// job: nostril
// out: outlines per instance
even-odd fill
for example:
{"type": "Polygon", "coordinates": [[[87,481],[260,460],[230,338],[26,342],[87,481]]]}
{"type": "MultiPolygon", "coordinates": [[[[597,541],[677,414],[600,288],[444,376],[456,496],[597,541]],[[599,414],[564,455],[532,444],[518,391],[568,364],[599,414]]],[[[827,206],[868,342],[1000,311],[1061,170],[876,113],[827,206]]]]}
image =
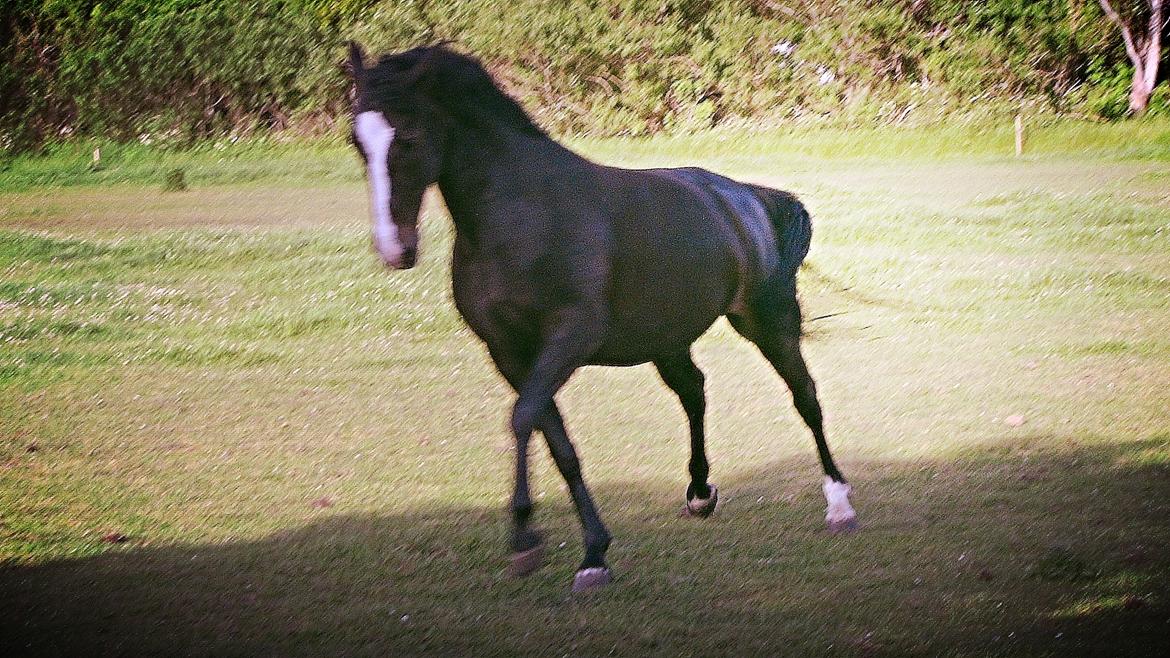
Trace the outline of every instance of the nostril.
{"type": "Polygon", "coordinates": [[[417,257],[417,249],[407,249],[403,252],[402,259],[402,268],[410,268],[416,263],[417,257]]]}

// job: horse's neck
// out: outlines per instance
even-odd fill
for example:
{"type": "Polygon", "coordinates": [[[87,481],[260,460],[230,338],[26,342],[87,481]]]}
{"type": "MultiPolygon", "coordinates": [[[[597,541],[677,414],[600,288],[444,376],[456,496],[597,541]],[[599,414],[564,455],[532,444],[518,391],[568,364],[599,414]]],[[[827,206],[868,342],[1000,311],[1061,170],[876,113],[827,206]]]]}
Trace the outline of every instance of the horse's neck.
{"type": "Polygon", "coordinates": [[[578,158],[549,138],[512,135],[488,137],[470,135],[453,141],[450,153],[438,182],[438,186],[454,222],[456,231],[473,240],[484,232],[494,232],[493,222],[508,221],[507,217],[491,211],[507,199],[504,195],[526,187],[524,182],[516,179],[543,169],[554,161],[571,161],[578,158]]]}

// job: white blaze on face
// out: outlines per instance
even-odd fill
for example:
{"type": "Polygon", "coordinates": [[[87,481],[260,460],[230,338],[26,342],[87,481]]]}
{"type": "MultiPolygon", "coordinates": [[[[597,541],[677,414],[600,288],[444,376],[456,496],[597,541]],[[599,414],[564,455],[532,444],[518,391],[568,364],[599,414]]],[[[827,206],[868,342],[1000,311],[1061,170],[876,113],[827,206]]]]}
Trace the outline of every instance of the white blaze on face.
{"type": "Polygon", "coordinates": [[[395,132],[380,112],[367,111],[358,114],[355,120],[355,135],[366,157],[367,169],[370,192],[371,211],[373,218],[373,236],[375,247],[387,265],[398,267],[404,250],[398,239],[397,227],[392,220],[390,209],[391,187],[388,166],[389,151],[395,132]]]}

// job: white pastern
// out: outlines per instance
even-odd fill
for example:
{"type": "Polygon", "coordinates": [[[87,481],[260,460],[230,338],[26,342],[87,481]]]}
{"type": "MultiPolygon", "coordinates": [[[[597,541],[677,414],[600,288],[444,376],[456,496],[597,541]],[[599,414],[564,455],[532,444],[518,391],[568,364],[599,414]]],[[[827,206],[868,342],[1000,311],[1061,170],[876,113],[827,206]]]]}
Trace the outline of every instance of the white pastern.
{"type": "Polygon", "coordinates": [[[825,476],[822,488],[828,504],[826,516],[826,521],[830,523],[838,523],[854,519],[856,514],[849,501],[848,496],[851,492],[851,485],[834,481],[831,477],[825,476]]]}
{"type": "Polygon", "coordinates": [[[395,132],[380,112],[368,111],[358,114],[355,120],[355,135],[366,157],[373,221],[373,236],[375,247],[387,265],[398,267],[404,250],[398,239],[397,228],[393,222],[390,210],[391,186],[388,168],[389,151],[395,132]]]}

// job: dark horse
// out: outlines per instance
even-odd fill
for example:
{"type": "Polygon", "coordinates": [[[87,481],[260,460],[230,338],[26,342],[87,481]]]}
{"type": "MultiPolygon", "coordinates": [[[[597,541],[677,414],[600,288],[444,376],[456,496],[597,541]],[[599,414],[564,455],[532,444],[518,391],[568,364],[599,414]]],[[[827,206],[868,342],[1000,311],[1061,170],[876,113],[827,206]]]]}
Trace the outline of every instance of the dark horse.
{"type": "Polygon", "coordinates": [[[812,431],[825,475],[823,490],[828,501],[827,521],[832,532],[855,527],[855,514],[848,501],[850,489],[832,460],[822,429],[822,413],[800,349],[801,314],[796,295],[796,273],[809,248],[812,223],[803,205],[792,194],[734,181],[698,168],[630,170],[598,165],[567,150],[536,127],[517,103],[500,91],[478,61],[442,46],[422,47],[385,57],[366,69],[361,48],[351,42],[350,55],[356,89],[353,140],[366,165],[374,226],[374,246],[388,268],[410,268],[418,255],[417,221],[424,188],[436,182],[454,221],[453,294],[457,310],[485,344],[500,373],[518,394],[510,420],[516,443],[515,486],[511,501],[513,574],[524,575],[539,566],[543,538],[529,523],[533,508],[528,485],[528,440],[539,429],[569,489],[583,527],[585,557],[574,580],[574,592],[606,584],[611,576],[603,558],[612,538],[598,515],[554,397],[576,369],[586,365],[631,365],[653,362],[665,384],[677,394],[690,422],[691,452],[685,512],[703,518],[715,510],[717,490],[709,481],[704,445],[704,376],[692,360],[689,346],[722,315],[760,349],[792,391],[796,408],[812,431]]]}

